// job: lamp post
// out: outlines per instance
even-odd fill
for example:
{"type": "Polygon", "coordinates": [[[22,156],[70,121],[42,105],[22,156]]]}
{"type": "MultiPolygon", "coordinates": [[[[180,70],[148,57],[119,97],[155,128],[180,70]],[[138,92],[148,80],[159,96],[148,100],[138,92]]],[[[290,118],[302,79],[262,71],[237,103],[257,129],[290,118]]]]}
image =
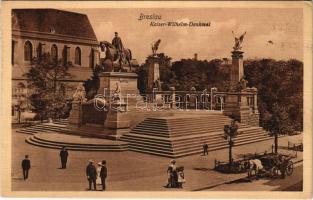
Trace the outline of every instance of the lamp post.
{"type": "Polygon", "coordinates": [[[211,109],[212,111],[213,109],[213,92],[218,90],[217,89],[216,87],[212,87],[211,90],[211,95],[210,93],[211,99],[210,98],[211,104],[210,102],[211,106],[210,105],[211,109]]]}

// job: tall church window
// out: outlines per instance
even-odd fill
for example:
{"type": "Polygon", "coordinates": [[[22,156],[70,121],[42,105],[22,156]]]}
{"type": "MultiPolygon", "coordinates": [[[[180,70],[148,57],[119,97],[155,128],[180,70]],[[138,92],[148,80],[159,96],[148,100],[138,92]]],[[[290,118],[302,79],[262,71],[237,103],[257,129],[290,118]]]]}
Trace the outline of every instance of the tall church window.
{"type": "Polygon", "coordinates": [[[56,45],[54,43],[51,48],[51,58],[55,60],[59,59],[58,58],[58,50],[56,45]]]}
{"type": "Polygon", "coordinates": [[[32,57],[32,52],[33,48],[31,43],[30,41],[26,41],[24,45],[24,60],[27,61],[31,61],[32,57]]]}
{"type": "Polygon", "coordinates": [[[75,52],[75,64],[80,65],[81,65],[81,51],[79,47],[76,47],[75,52]]]}
{"type": "Polygon", "coordinates": [[[37,58],[40,58],[42,55],[43,54],[42,49],[43,48],[42,45],[43,47],[42,43],[39,43],[37,49],[37,58]]]}

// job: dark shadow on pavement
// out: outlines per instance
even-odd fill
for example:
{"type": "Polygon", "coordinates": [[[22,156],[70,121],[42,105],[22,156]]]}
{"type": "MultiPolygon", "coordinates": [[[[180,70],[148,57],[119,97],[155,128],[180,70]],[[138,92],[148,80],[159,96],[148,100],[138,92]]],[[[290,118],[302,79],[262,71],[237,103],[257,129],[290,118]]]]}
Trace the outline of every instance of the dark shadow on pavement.
{"type": "Polygon", "coordinates": [[[193,170],[206,171],[216,171],[214,169],[208,168],[193,168],[193,170]]]}

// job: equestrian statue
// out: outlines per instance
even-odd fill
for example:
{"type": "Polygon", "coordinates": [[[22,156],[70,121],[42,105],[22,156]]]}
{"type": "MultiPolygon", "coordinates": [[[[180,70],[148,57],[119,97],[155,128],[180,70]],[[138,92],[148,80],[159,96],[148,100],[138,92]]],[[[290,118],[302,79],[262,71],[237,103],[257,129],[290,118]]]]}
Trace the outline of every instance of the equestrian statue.
{"type": "Polygon", "coordinates": [[[124,71],[123,65],[127,63],[131,71],[131,67],[132,53],[130,49],[124,48],[121,38],[119,37],[117,32],[115,32],[115,36],[112,41],[112,43],[110,43],[106,41],[101,41],[99,46],[102,52],[105,52],[105,60],[110,60],[112,68],[111,69],[112,73],[114,70],[114,63],[117,62],[119,63],[119,68],[118,70],[119,72],[124,71]]]}

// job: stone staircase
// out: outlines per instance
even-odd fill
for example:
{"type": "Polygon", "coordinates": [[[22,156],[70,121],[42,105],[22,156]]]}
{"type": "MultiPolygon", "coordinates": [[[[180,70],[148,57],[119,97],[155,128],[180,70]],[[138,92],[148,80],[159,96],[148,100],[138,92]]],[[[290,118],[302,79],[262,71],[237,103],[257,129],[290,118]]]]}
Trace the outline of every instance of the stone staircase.
{"type": "Polygon", "coordinates": [[[27,138],[25,141],[30,144],[41,147],[48,148],[57,149],[61,149],[65,145],[68,150],[81,151],[99,151],[103,152],[106,151],[113,152],[127,151],[127,143],[119,141],[115,141],[102,139],[88,138],[82,138],[79,136],[74,136],[65,134],[55,133],[42,133],[40,134],[35,134],[27,138]]]}
{"type": "MultiPolygon", "coordinates": [[[[196,154],[202,152],[202,145],[207,142],[210,151],[226,148],[228,148],[228,142],[222,138],[223,134],[224,125],[230,124],[231,120],[230,118],[220,113],[211,114],[206,116],[196,117],[173,118],[169,117],[159,118],[147,118],[132,129],[129,133],[122,136],[121,140],[129,143],[128,150],[156,155],[173,158],[181,157],[196,154]]],[[[236,147],[237,146],[271,139],[266,131],[265,131],[260,127],[252,127],[245,124],[239,124],[239,135],[234,139],[236,147]]]]}
{"type": "Polygon", "coordinates": [[[63,120],[59,120],[52,122],[54,123],[41,123],[31,126],[20,129],[15,132],[21,133],[33,135],[33,134],[45,132],[61,132],[61,129],[64,129],[68,123],[68,120],[66,119],[61,119],[63,120]]]}

